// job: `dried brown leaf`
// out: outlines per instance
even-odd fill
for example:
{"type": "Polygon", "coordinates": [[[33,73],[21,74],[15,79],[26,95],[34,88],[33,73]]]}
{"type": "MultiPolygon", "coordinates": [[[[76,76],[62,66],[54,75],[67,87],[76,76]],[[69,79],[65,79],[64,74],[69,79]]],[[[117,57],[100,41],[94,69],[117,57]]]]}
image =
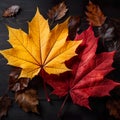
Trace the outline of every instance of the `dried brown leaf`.
{"type": "Polygon", "coordinates": [[[14,16],[19,12],[20,8],[20,6],[18,5],[13,5],[11,6],[4,11],[2,16],[5,17],[9,17],[14,16]]]}
{"type": "Polygon", "coordinates": [[[117,49],[119,46],[119,39],[118,41],[116,30],[114,26],[110,23],[106,23],[102,25],[103,26],[98,27],[98,35],[100,39],[99,43],[100,42],[101,42],[101,46],[105,47],[102,49],[105,49],[105,51],[110,51],[117,50],[117,49]]]}
{"type": "Polygon", "coordinates": [[[105,41],[109,41],[113,40],[114,36],[115,38],[114,31],[114,27],[112,26],[107,25],[109,24],[104,24],[104,25],[98,28],[99,37],[103,39],[105,41]]]}
{"type": "Polygon", "coordinates": [[[109,113],[110,115],[115,117],[116,119],[120,120],[120,99],[111,99],[107,102],[106,106],[109,111],[109,113]]]}
{"type": "Polygon", "coordinates": [[[111,18],[110,20],[111,24],[115,27],[116,36],[118,36],[119,41],[120,39],[120,18],[111,18]]]}
{"type": "Polygon", "coordinates": [[[33,89],[28,89],[30,90],[26,90],[23,92],[19,92],[15,94],[15,99],[19,106],[26,112],[30,112],[31,111],[32,112],[39,113],[37,107],[39,103],[38,98],[37,91],[33,89]]]}
{"type": "Polygon", "coordinates": [[[69,39],[72,40],[75,38],[76,33],[79,29],[80,23],[80,16],[71,16],[68,22],[68,26],[69,34],[68,32],[69,36],[69,39]]]}
{"type": "Polygon", "coordinates": [[[59,20],[65,16],[67,11],[68,11],[68,10],[64,2],[60,3],[57,5],[53,7],[48,11],[48,15],[49,19],[56,21],[59,20]]]}
{"type": "Polygon", "coordinates": [[[30,80],[29,78],[19,78],[19,77],[21,70],[20,68],[14,67],[14,68],[9,75],[9,89],[16,92],[24,89],[27,87],[30,80]]]}
{"type": "Polygon", "coordinates": [[[6,116],[9,108],[10,107],[12,102],[10,98],[6,95],[1,97],[0,98],[0,119],[4,116],[6,116]]]}
{"type": "Polygon", "coordinates": [[[98,5],[93,4],[90,0],[89,3],[87,6],[87,10],[86,15],[87,15],[87,19],[89,22],[89,24],[92,24],[94,26],[100,26],[105,22],[106,18],[105,16],[98,5]]]}

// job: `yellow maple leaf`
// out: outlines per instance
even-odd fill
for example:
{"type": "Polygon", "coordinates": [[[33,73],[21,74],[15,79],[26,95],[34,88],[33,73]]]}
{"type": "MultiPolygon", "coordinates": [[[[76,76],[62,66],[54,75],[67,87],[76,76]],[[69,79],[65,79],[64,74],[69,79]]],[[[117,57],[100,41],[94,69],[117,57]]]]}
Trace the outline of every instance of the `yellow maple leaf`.
{"type": "Polygon", "coordinates": [[[29,29],[28,34],[21,30],[22,29],[17,29],[9,27],[8,26],[9,36],[9,42],[12,46],[12,48],[5,50],[1,50],[0,53],[8,60],[8,64],[14,66],[22,68],[22,73],[21,71],[20,77],[25,77],[32,78],[36,75],[38,75],[42,68],[43,69],[48,73],[51,74],[59,74],[61,73],[69,70],[65,65],[65,61],[76,55],[75,51],[81,42],[82,41],[66,41],[67,35],[68,35],[67,20],[61,24],[56,25],[51,31],[47,20],[45,20],[39,12],[38,8],[37,11],[33,19],[28,23],[29,27],[29,29]]]}

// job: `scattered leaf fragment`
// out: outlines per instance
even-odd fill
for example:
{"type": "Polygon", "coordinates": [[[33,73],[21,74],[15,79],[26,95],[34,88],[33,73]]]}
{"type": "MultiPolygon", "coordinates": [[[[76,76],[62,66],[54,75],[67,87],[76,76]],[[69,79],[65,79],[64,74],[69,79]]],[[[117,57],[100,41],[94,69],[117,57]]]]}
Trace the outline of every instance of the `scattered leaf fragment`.
{"type": "Polygon", "coordinates": [[[106,106],[109,111],[109,113],[110,115],[115,117],[115,118],[119,120],[120,118],[120,100],[118,99],[110,99],[109,101],[108,99],[106,106]]]}
{"type": "Polygon", "coordinates": [[[17,92],[15,95],[15,99],[19,106],[26,112],[30,112],[31,111],[32,112],[39,113],[37,107],[39,103],[37,93],[37,91],[33,89],[29,89],[27,90],[26,90],[22,92],[17,92]]]}
{"type": "Polygon", "coordinates": [[[86,16],[87,14],[87,19],[91,25],[92,24],[94,26],[100,26],[105,22],[106,18],[102,12],[99,6],[94,4],[90,1],[89,2],[88,6],[87,4],[87,9],[86,16]]]}
{"type": "Polygon", "coordinates": [[[2,16],[5,17],[9,17],[14,16],[19,12],[20,8],[20,6],[18,5],[13,5],[11,6],[4,11],[2,16]]]}
{"type": "Polygon", "coordinates": [[[67,11],[68,11],[68,10],[64,2],[60,3],[57,5],[53,7],[48,11],[48,15],[49,19],[56,21],[59,20],[65,16],[67,11]]]}
{"type": "Polygon", "coordinates": [[[9,75],[9,89],[16,92],[22,90],[23,90],[27,87],[30,80],[29,78],[19,78],[20,73],[21,71],[21,69],[19,68],[14,67],[14,68],[9,75]]]}
{"type": "Polygon", "coordinates": [[[50,31],[49,25],[47,20],[44,19],[40,14],[38,8],[36,14],[32,20],[29,24],[29,32],[28,34],[23,31],[20,29],[16,29],[9,27],[8,26],[9,34],[9,41],[13,48],[12,48],[5,50],[1,50],[0,53],[8,60],[8,64],[14,66],[22,68],[22,70],[20,76],[20,77],[27,78],[32,78],[40,73],[41,69],[44,69],[47,73],[52,74],[59,74],[63,72],[71,70],[66,67],[64,62],[74,56],[78,54],[75,53],[76,48],[78,47],[81,42],[82,41],[66,41],[66,39],[68,35],[68,22],[67,20],[61,24],[57,25],[50,31]]]}
{"type": "Polygon", "coordinates": [[[10,98],[6,95],[5,96],[1,96],[0,99],[0,119],[4,116],[6,116],[9,108],[10,107],[12,102],[10,98]]]}
{"type": "Polygon", "coordinates": [[[43,76],[47,83],[52,86],[54,90],[53,93],[54,94],[59,96],[60,97],[66,96],[69,93],[73,101],[73,103],[86,107],[90,109],[89,102],[89,100],[88,100],[90,96],[95,97],[102,97],[107,95],[108,96],[110,91],[115,87],[115,86],[120,85],[119,83],[113,81],[106,78],[105,77],[109,72],[113,70],[113,67],[112,67],[114,52],[107,52],[99,54],[96,54],[97,42],[97,38],[94,37],[94,34],[91,27],[88,28],[88,29],[81,34],[76,37],[78,39],[83,39],[84,42],[85,40],[84,45],[86,46],[82,53],[79,53],[79,60],[75,61],[74,62],[73,66],[69,65],[70,66],[72,67],[72,74],[68,73],[65,73],[59,76],[60,77],[56,76],[48,75],[47,74],[43,76]]]}
{"type": "Polygon", "coordinates": [[[68,22],[68,29],[69,31],[68,35],[70,40],[73,40],[74,39],[76,34],[79,29],[80,25],[80,16],[71,16],[68,22]]]}

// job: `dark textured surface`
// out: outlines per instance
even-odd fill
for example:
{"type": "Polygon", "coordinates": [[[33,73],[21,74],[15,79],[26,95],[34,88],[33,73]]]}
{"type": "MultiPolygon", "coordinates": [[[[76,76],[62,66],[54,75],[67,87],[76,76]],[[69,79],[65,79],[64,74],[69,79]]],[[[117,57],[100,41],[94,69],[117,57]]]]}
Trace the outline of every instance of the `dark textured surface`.
{"type": "MultiPolygon", "coordinates": [[[[36,6],[38,6],[41,12],[44,16],[46,19],[47,17],[47,13],[48,9],[59,2],[61,0],[0,0],[0,49],[4,49],[10,47],[10,46],[7,41],[8,37],[8,32],[6,26],[7,25],[17,28],[21,28],[25,31],[27,32],[27,21],[30,21],[34,15],[35,14],[36,6]],[[20,5],[21,9],[22,9],[19,14],[14,17],[8,18],[3,18],[2,16],[3,10],[14,4],[20,5]]],[[[90,105],[95,104],[93,105],[93,109],[92,111],[72,104],[71,100],[68,100],[63,109],[62,114],[61,120],[111,120],[115,120],[111,117],[109,117],[107,112],[104,108],[105,106],[105,102],[106,98],[102,98],[104,99],[98,99],[94,100],[94,104],[92,101],[90,105]]],[[[57,113],[63,101],[61,100],[57,101],[55,100],[50,103],[49,103],[44,100],[40,102],[40,115],[38,115],[31,113],[26,113],[19,108],[17,104],[14,104],[8,113],[7,119],[6,117],[5,120],[60,120],[60,119],[57,118],[57,113]]],[[[110,17],[120,17],[120,10],[119,5],[120,7],[120,2],[116,1],[109,0],[109,2],[106,0],[105,1],[101,0],[96,0],[100,5],[102,9],[105,14],[106,15],[110,17]]],[[[6,65],[6,61],[1,55],[0,58],[0,95],[1,95],[6,91],[8,82],[8,76],[10,69],[10,67],[6,65]]],[[[72,0],[66,0],[67,5],[69,9],[69,14],[72,15],[82,15],[83,10],[85,1],[87,2],[87,0],[76,0],[78,1],[72,0]]]]}

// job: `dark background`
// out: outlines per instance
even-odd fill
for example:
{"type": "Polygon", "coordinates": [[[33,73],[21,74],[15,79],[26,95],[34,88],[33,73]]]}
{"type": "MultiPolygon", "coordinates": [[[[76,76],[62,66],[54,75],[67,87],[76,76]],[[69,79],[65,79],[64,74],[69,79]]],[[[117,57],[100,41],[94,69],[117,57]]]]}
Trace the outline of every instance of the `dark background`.
{"type": "MultiPolygon", "coordinates": [[[[105,102],[107,98],[105,96],[104,98],[100,98],[90,99],[90,103],[93,110],[91,111],[85,108],[75,105],[73,105],[71,100],[69,99],[66,103],[64,108],[63,109],[61,118],[57,118],[57,113],[63,101],[64,100],[52,99],[54,100],[50,103],[49,103],[45,100],[40,101],[40,115],[39,115],[32,113],[26,113],[19,108],[17,104],[13,104],[8,113],[8,117],[3,119],[6,120],[61,120],[111,120],[115,120],[114,118],[109,116],[108,112],[105,108],[105,102]]],[[[40,11],[46,19],[47,17],[47,13],[50,8],[60,2],[60,0],[0,0],[0,49],[3,49],[11,47],[10,46],[6,40],[8,39],[8,32],[5,25],[9,25],[16,28],[21,28],[25,31],[27,32],[27,26],[28,28],[27,21],[31,20],[35,13],[36,7],[37,6],[39,7],[40,11]],[[10,6],[15,4],[20,5],[21,9],[20,13],[17,16],[9,18],[3,18],[2,15],[3,11],[10,6]]],[[[116,18],[120,18],[120,0],[92,0],[94,3],[99,4],[104,14],[109,17],[116,18]]],[[[7,88],[8,82],[8,75],[10,71],[10,67],[6,65],[6,61],[1,55],[0,58],[0,96],[3,95],[7,88]]],[[[66,0],[67,7],[69,8],[69,15],[82,15],[88,0],[66,0]]],[[[41,94],[43,95],[43,91],[42,90],[41,94]]]]}

